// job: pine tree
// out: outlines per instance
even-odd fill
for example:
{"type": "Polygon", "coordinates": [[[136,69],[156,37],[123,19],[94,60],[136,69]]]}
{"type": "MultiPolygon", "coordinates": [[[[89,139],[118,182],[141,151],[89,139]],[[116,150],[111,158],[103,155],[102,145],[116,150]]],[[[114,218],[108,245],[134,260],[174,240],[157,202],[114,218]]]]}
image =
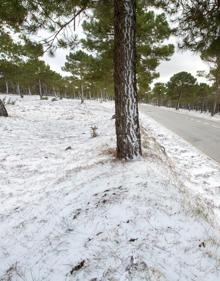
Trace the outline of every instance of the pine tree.
{"type": "Polygon", "coordinates": [[[167,89],[165,84],[160,82],[159,82],[155,83],[155,84],[152,91],[154,96],[157,100],[157,104],[158,106],[162,105],[163,101],[164,98],[167,92],[167,89]]]}
{"type": "Polygon", "coordinates": [[[89,55],[82,51],[78,51],[74,53],[70,53],[66,58],[67,60],[64,67],[62,69],[71,73],[72,74],[72,78],[75,82],[75,86],[79,87],[81,102],[82,104],[84,101],[84,92],[86,87],[86,83],[88,82],[89,77],[92,70],[92,65],[94,61],[93,57],[89,55]]]}
{"type": "Polygon", "coordinates": [[[187,96],[190,100],[195,93],[196,85],[197,80],[190,73],[186,72],[183,71],[175,74],[172,76],[167,84],[167,93],[170,97],[176,101],[176,110],[180,109],[181,101],[184,97],[184,101],[187,102],[187,96]]]}

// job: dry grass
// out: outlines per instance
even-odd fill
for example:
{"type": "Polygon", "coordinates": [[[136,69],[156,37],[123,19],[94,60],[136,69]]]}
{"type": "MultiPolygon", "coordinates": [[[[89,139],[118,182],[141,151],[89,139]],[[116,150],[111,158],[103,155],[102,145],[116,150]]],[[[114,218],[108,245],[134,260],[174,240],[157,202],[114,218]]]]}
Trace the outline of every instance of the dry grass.
{"type": "Polygon", "coordinates": [[[109,155],[113,157],[114,158],[118,157],[117,156],[117,152],[115,148],[108,148],[104,150],[103,150],[101,154],[104,155],[109,155]]]}
{"type": "Polygon", "coordinates": [[[0,281],[10,281],[14,280],[15,277],[16,279],[15,278],[16,281],[18,277],[19,278],[21,279],[19,280],[23,280],[23,275],[19,268],[18,267],[17,263],[14,264],[10,266],[2,277],[0,277],[0,281]]]}

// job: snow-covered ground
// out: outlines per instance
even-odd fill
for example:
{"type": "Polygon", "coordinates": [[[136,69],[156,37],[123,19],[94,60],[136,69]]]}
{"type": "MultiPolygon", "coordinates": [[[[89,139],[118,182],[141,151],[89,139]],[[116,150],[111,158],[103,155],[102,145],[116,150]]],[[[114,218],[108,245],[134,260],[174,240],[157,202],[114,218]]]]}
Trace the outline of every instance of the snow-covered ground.
{"type": "Polygon", "coordinates": [[[128,162],[120,162],[115,159],[115,145],[113,107],[111,103],[87,102],[81,106],[79,101],[69,100],[61,100],[53,102],[49,99],[40,101],[38,97],[26,97],[22,99],[18,98],[16,104],[7,106],[10,118],[0,118],[0,277],[0,281],[62,281],[66,280],[99,281],[115,280],[126,281],[153,280],[166,281],[220,281],[220,250],[219,225],[216,220],[217,206],[213,209],[209,202],[220,195],[219,166],[146,116],[142,116],[142,137],[144,156],[140,160],[128,162]],[[91,126],[97,126],[98,137],[91,138],[91,126]]]}
{"type": "MultiPolygon", "coordinates": [[[[213,116],[211,116],[210,112],[202,112],[194,110],[190,110],[182,109],[177,110],[174,108],[167,107],[163,106],[160,107],[166,110],[173,111],[174,111],[179,114],[182,114],[196,117],[205,119],[215,121],[219,121],[220,123],[220,114],[218,113],[213,116]]],[[[155,106],[153,105],[147,104],[150,106],[155,106]]]]}
{"type": "Polygon", "coordinates": [[[180,180],[185,183],[191,195],[195,194],[198,200],[206,203],[209,208],[209,217],[212,211],[212,222],[220,227],[220,164],[211,159],[200,151],[174,133],[167,129],[147,115],[142,114],[142,125],[145,129],[147,134],[155,139],[159,145],[163,147],[169,160],[169,165],[180,180]]]}

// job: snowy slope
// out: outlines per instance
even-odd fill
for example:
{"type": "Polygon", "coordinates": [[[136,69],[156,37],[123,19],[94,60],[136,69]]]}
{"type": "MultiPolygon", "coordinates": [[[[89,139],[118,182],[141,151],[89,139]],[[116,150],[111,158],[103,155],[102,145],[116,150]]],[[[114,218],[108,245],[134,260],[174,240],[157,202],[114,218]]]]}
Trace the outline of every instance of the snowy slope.
{"type": "MultiPolygon", "coordinates": [[[[165,154],[161,142],[165,146],[166,136],[158,136],[160,145],[153,138],[156,134],[161,135],[152,120],[142,120],[142,132],[144,155],[142,159],[126,163],[114,159],[115,149],[114,122],[111,118],[114,107],[109,103],[88,102],[81,106],[79,101],[68,100],[50,101],[40,101],[38,97],[26,97],[22,99],[18,98],[16,104],[8,106],[10,118],[0,118],[0,280],[53,281],[75,280],[90,281],[118,280],[122,281],[135,280],[185,281],[189,280],[208,281],[220,281],[220,255],[219,226],[213,224],[213,214],[206,202],[206,193],[201,198],[194,190],[190,181],[184,181],[180,172],[182,167],[173,156],[168,140],[165,154]],[[90,129],[95,124],[98,128],[98,137],[92,139],[90,129]]],[[[187,145],[176,138],[179,149],[187,145]]],[[[193,183],[199,187],[200,181],[193,183]]]]}

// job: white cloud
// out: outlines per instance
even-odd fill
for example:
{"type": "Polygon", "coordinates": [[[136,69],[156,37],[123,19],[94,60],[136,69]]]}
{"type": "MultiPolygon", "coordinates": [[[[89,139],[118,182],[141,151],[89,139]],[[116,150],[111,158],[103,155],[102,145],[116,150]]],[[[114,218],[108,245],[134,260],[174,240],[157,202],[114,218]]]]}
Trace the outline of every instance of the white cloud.
{"type": "MultiPolygon", "coordinates": [[[[159,69],[157,69],[160,74],[160,78],[157,79],[157,81],[166,82],[169,80],[172,75],[179,72],[184,71],[190,72],[191,74],[195,76],[197,75],[197,71],[199,71],[203,70],[207,72],[209,71],[209,65],[203,61],[201,59],[199,55],[195,54],[190,51],[176,51],[169,61],[162,62],[158,68],[159,69]]],[[[204,78],[199,78],[197,77],[200,82],[209,82],[204,78]]]]}
{"type": "Polygon", "coordinates": [[[66,58],[66,56],[69,52],[68,50],[60,49],[59,49],[55,52],[55,56],[53,57],[52,57],[47,54],[44,55],[43,58],[46,62],[46,63],[50,65],[51,69],[59,73],[64,76],[68,75],[68,73],[61,70],[63,69],[60,69],[64,66],[66,58]]]}

